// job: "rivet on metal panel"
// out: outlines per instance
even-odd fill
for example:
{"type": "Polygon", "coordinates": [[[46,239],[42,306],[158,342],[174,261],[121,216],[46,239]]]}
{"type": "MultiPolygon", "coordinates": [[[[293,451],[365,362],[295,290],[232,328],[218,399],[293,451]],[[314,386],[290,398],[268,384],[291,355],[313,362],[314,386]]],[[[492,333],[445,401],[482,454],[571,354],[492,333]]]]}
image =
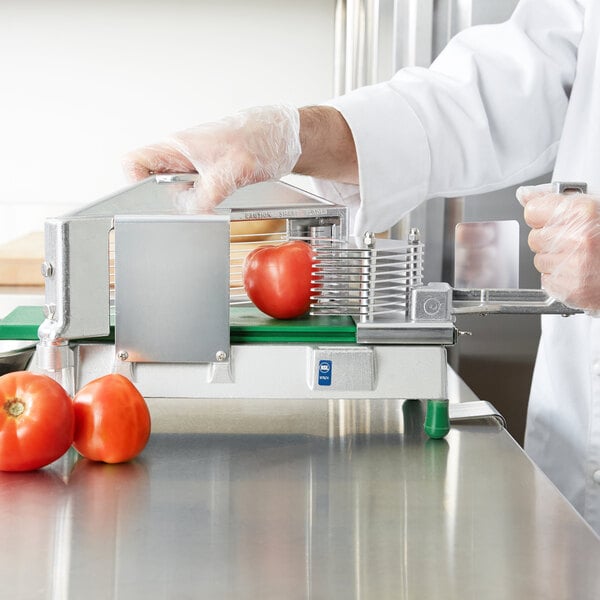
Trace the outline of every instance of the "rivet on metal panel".
{"type": "Polygon", "coordinates": [[[423,304],[423,309],[426,314],[431,316],[435,316],[439,313],[442,306],[441,302],[436,298],[432,297],[425,300],[423,304]]]}
{"type": "Polygon", "coordinates": [[[127,360],[129,356],[127,351],[123,350],[122,350],[117,353],[117,357],[121,360],[123,361],[127,360]]]}
{"type": "Polygon", "coordinates": [[[227,358],[227,353],[223,351],[217,351],[215,356],[217,361],[220,362],[222,362],[226,360],[227,358]]]}

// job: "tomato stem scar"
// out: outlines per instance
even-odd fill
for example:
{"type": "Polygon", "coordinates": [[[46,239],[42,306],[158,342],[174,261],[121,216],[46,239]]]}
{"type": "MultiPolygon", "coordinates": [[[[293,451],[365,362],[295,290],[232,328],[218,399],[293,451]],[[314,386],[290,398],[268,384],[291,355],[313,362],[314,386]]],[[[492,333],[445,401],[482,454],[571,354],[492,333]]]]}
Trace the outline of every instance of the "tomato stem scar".
{"type": "Polygon", "coordinates": [[[21,401],[17,399],[13,399],[15,400],[10,400],[6,401],[3,408],[10,416],[17,417],[23,413],[25,409],[25,404],[21,401]]]}

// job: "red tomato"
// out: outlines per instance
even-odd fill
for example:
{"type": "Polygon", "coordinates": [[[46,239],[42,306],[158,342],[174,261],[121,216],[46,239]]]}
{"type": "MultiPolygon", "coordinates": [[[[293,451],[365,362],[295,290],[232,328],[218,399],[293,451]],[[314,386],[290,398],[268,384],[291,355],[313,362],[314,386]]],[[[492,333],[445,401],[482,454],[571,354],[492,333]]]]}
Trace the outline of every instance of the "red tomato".
{"type": "Polygon", "coordinates": [[[150,413],[143,397],[134,385],[124,376],[117,374],[109,374],[87,384],[77,393],[73,401],[75,414],[75,431],[73,445],[78,452],[88,459],[110,463],[126,462],[139,454],[144,448],[149,438],[151,427],[150,413]]]}
{"type": "Polygon", "coordinates": [[[309,244],[301,241],[293,241],[274,246],[260,246],[249,253],[244,261],[243,274],[244,287],[249,298],[262,312],[279,319],[290,319],[304,314],[310,309],[311,283],[313,264],[313,252],[309,244]]]}
{"type": "Polygon", "coordinates": [[[74,417],[72,401],[61,385],[49,377],[26,372],[14,372],[0,376],[0,403],[2,407],[0,411],[0,471],[24,471],[37,469],[46,465],[61,457],[68,449],[73,441],[74,417]]]}

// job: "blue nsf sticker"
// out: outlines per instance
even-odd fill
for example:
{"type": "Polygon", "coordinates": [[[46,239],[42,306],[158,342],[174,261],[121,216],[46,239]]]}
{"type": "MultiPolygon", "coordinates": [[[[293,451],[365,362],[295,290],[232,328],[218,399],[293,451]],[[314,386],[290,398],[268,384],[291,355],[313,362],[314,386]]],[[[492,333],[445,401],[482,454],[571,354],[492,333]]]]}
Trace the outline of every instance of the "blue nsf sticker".
{"type": "Polygon", "coordinates": [[[332,360],[320,360],[318,367],[318,386],[330,386],[332,379],[332,360]]]}

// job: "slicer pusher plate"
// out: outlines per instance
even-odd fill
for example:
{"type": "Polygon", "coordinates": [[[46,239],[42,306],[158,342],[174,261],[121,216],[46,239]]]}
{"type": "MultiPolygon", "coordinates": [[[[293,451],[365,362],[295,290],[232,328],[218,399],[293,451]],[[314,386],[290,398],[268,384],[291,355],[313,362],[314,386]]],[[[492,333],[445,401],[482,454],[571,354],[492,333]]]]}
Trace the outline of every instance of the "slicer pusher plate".
{"type": "Polygon", "coordinates": [[[115,216],[115,343],[117,356],[129,361],[139,363],[149,362],[158,363],[181,362],[199,363],[225,360],[230,354],[229,317],[229,217],[224,215],[146,216],[115,216]]]}

